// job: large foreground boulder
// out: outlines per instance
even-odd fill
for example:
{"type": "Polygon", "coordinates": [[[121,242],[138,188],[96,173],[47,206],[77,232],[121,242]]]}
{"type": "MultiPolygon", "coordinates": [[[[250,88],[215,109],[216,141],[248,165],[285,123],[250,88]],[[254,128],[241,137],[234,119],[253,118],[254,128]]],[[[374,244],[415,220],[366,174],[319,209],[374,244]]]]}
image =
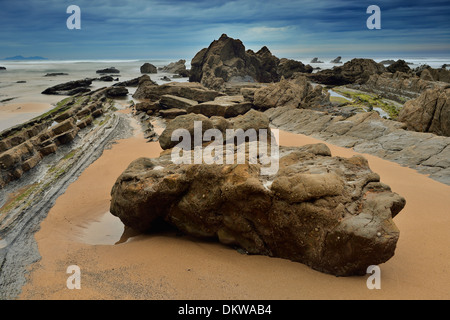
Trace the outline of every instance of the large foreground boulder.
{"type": "Polygon", "coordinates": [[[164,220],[186,234],[205,239],[217,239],[223,244],[240,247],[250,253],[283,258],[303,263],[317,270],[338,276],[365,275],[368,266],[383,263],[393,256],[399,236],[399,231],[392,219],[404,208],[405,199],[392,192],[388,186],[380,182],[380,177],[371,171],[365,158],[357,156],[348,159],[331,156],[330,151],[324,144],[281,149],[278,173],[272,176],[260,176],[261,165],[257,164],[175,164],[171,162],[170,153],[166,152],[158,159],[141,158],[131,163],[118,179],[112,189],[111,213],[120,218],[125,225],[144,232],[164,220]]]}
{"type": "Polygon", "coordinates": [[[407,101],[404,106],[399,115],[398,120],[405,123],[408,129],[420,132],[429,132],[444,136],[450,136],[450,87],[444,88],[428,89],[416,99],[407,101]]]}

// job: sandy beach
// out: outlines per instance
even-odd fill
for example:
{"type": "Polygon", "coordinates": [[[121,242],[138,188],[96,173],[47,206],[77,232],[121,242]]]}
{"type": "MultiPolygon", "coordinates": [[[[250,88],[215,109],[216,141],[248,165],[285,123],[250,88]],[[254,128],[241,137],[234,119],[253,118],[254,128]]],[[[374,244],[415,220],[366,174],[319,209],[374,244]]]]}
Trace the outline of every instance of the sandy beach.
{"type": "Polygon", "coordinates": [[[46,112],[54,107],[48,103],[25,102],[23,103],[11,103],[0,106],[0,132],[15,125],[23,123],[46,112]]]}
{"type": "MultiPolygon", "coordinates": [[[[406,198],[407,206],[394,220],[400,230],[400,237],[395,256],[381,267],[381,290],[369,290],[366,285],[367,277],[354,277],[340,278],[315,271],[302,264],[276,258],[243,255],[233,249],[217,243],[204,242],[187,237],[179,237],[173,232],[159,234],[131,235],[124,233],[120,221],[109,213],[110,191],[116,179],[131,162],[140,157],[158,157],[161,150],[157,142],[147,143],[137,129],[134,137],[118,141],[96,161],[90,165],[56,202],[35,236],[42,259],[30,267],[28,282],[23,288],[20,299],[299,299],[449,299],[450,269],[449,227],[450,187],[435,181],[413,170],[370,155],[364,155],[369,161],[371,169],[380,175],[383,182],[391,186],[392,190],[406,198]],[[69,290],[66,286],[67,275],[66,270],[69,265],[78,265],[81,270],[81,290],[69,290]]],[[[286,146],[296,146],[322,142],[303,135],[280,132],[280,144],[286,146]]],[[[356,153],[351,150],[328,144],[334,156],[350,157],[356,153]]]]}

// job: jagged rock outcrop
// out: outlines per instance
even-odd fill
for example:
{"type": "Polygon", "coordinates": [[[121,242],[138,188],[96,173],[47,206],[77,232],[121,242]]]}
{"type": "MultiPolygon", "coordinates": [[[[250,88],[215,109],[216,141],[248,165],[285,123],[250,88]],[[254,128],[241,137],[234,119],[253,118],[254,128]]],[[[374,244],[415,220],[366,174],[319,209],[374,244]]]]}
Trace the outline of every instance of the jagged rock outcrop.
{"type": "Polygon", "coordinates": [[[53,86],[43,91],[42,94],[55,95],[66,95],[71,96],[79,93],[83,93],[91,91],[89,87],[92,83],[93,79],[85,79],[83,80],[71,81],[69,82],[53,86]]]}
{"type": "Polygon", "coordinates": [[[390,259],[394,254],[399,232],[392,219],[404,208],[405,200],[380,181],[380,177],[371,171],[365,158],[358,156],[348,159],[332,157],[329,149],[323,144],[294,148],[282,149],[279,161],[280,169],[275,175],[269,177],[260,175],[261,166],[257,164],[175,164],[171,163],[170,152],[166,152],[158,159],[140,158],[131,163],[118,179],[112,189],[111,213],[120,218],[124,224],[137,230],[145,231],[163,221],[172,225],[185,234],[205,239],[217,239],[223,244],[237,246],[252,254],[259,254],[288,259],[303,263],[319,271],[340,276],[365,275],[368,265],[377,265],[390,259]]]}
{"type": "Polygon", "coordinates": [[[450,71],[445,68],[443,68],[435,69],[428,66],[423,66],[425,67],[416,70],[416,74],[422,79],[432,81],[438,81],[443,82],[450,83],[450,71]]]}
{"type": "Polygon", "coordinates": [[[385,67],[381,64],[377,63],[370,59],[353,59],[350,61],[346,62],[343,66],[335,67],[331,69],[324,70],[308,75],[311,80],[318,83],[328,85],[342,85],[355,83],[362,84],[366,82],[371,75],[385,73],[385,67]]]}
{"type": "Polygon", "coordinates": [[[313,87],[305,76],[297,76],[295,79],[289,80],[282,79],[280,82],[272,84],[254,91],[253,100],[254,107],[264,110],[271,108],[282,106],[286,106],[298,108],[308,108],[314,105],[324,105],[329,104],[329,94],[324,94],[320,85],[313,87]]]}
{"type": "Polygon", "coordinates": [[[338,64],[342,63],[341,59],[343,58],[340,56],[338,56],[338,57],[330,61],[330,63],[338,64]]]}
{"type": "Polygon", "coordinates": [[[0,70],[2,70],[6,71],[7,70],[6,67],[4,67],[0,66],[0,70]]]}
{"type": "Polygon", "coordinates": [[[323,61],[321,61],[316,57],[314,58],[309,62],[312,63],[323,63],[323,61]]]}
{"type": "Polygon", "coordinates": [[[296,73],[312,73],[313,69],[310,65],[304,65],[302,62],[290,59],[282,58],[282,60],[281,58],[277,67],[277,72],[280,77],[284,77],[285,79],[289,79],[293,77],[296,73]]]}
{"type": "Polygon", "coordinates": [[[179,75],[183,77],[189,77],[189,72],[186,68],[186,60],[180,59],[182,60],[176,61],[178,62],[173,62],[168,65],[158,69],[160,70],[160,71],[169,73],[173,73],[179,75]]]}
{"type": "MultiPolygon", "coordinates": [[[[212,42],[209,47],[203,49],[195,55],[191,62],[190,82],[199,82],[209,88],[221,91],[227,82],[258,82],[265,83],[276,82],[280,80],[281,76],[278,70],[280,60],[271,53],[267,47],[264,47],[256,53],[250,50],[246,51],[243,43],[239,40],[231,38],[224,34],[219,39],[212,42]]],[[[312,72],[306,66],[304,72],[312,72]]],[[[291,67],[293,67],[301,69],[301,65],[297,65],[291,67]]],[[[284,72],[283,66],[280,70],[284,72]]]]}
{"type": "Polygon", "coordinates": [[[444,136],[450,136],[450,87],[438,88],[427,90],[416,99],[406,102],[397,119],[407,125],[408,129],[420,132],[429,132],[444,136]]]}
{"type": "Polygon", "coordinates": [[[412,70],[411,69],[407,63],[403,60],[400,59],[393,63],[389,65],[386,69],[389,72],[394,73],[399,72],[408,73],[412,70]]]}
{"type": "Polygon", "coordinates": [[[143,74],[156,74],[157,72],[157,68],[152,64],[148,63],[144,63],[140,68],[140,72],[143,74]]]}

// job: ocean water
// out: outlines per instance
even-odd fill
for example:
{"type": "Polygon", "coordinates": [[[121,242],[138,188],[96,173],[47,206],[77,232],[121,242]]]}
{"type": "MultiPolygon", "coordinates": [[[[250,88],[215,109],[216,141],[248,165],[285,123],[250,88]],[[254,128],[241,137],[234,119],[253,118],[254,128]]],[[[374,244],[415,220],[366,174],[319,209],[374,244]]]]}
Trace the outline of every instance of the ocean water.
{"type": "MultiPolygon", "coordinates": [[[[45,60],[39,61],[0,61],[0,66],[6,67],[7,71],[0,71],[0,122],[2,115],[2,106],[9,103],[45,103],[49,104],[49,109],[59,101],[65,98],[64,96],[43,95],[40,93],[47,88],[61,83],[88,78],[96,78],[100,76],[95,71],[110,67],[114,67],[120,70],[120,74],[112,77],[118,77],[120,81],[126,81],[141,76],[140,70],[140,66],[147,62],[151,63],[157,67],[162,67],[177,60],[116,60],[58,61],[45,60]],[[48,73],[67,73],[68,75],[49,77],[44,77],[48,73]],[[25,81],[25,83],[18,83],[18,81],[25,81]]],[[[423,64],[427,64],[435,68],[441,67],[444,64],[450,64],[450,58],[406,58],[402,57],[405,61],[414,63],[410,66],[414,68],[423,64]]],[[[336,57],[317,57],[325,63],[319,63],[311,64],[312,57],[304,57],[297,59],[305,64],[309,64],[322,69],[329,69],[343,64],[333,64],[329,62],[336,57]]],[[[159,79],[165,76],[171,77],[171,74],[160,73],[156,74],[150,74],[151,79],[160,84],[167,83],[159,79]]],[[[109,82],[94,81],[92,85],[93,90],[114,84],[109,82]]],[[[376,58],[375,61],[379,62],[382,60],[389,59],[398,60],[397,56],[387,58],[376,58]]],[[[9,122],[7,127],[16,125],[18,120],[9,122]]],[[[173,81],[186,82],[187,78],[173,79],[173,81]]],[[[130,96],[134,93],[135,88],[129,88],[130,96]]],[[[344,63],[352,59],[343,57],[342,62],[344,63]]],[[[186,68],[191,68],[189,59],[186,63],[186,68]]],[[[23,121],[24,118],[23,114],[19,121],[23,121]]],[[[30,120],[34,115],[30,115],[30,120]]]]}
{"type": "MultiPolygon", "coordinates": [[[[0,61],[0,66],[6,67],[7,71],[0,71],[0,107],[6,103],[34,102],[47,103],[53,104],[63,99],[63,96],[42,95],[41,92],[50,87],[61,83],[88,78],[96,78],[102,76],[96,73],[97,70],[114,67],[120,70],[120,74],[112,76],[122,81],[129,80],[141,76],[140,70],[140,66],[147,62],[153,63],[156,67],[162,67],[173,61],[165,60],[146,61],[138,60],[80,61],[46,61],[0,61]],[[46,73],[67,73],[68,75],[45,77],[46,73]],[[26,83],[16,83],[19,81],[26,81],[26,83]],[[8,98],[13,100],[6,101],[8,98]]],[[[92,85],[92,90],[106,86],[110,86],[115,83],[98,81],[94,81],[92,85]]],[[[159,79],[167,74],[160,73],[148,75],[155,81],[159,83],[165,83],[159,79]]],[[[187,79],[174,79],[174,81],[187,81],[187,79]]]]}

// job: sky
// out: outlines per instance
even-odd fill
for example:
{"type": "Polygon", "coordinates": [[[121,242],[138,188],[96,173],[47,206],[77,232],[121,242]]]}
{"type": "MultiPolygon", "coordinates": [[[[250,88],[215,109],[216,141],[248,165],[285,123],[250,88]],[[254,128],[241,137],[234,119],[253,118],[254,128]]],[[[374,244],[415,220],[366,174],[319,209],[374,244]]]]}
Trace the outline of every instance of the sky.
{"type": "Polygon", "coordinates": [[[345,57],[450,57],[450,0],[409,1],[319,0],[278,1],[250,0],[222,1],[212,0],[0,0],[0,59],[16,55],[45,57],[53,60],[110,59],[191,59],[200,50],[225,33],[230,37],[242,40],[247,49],[258,50],[265,45],[278,57],[298,59],[305,57],[334,57],[339,55],[345,57]],[[381,12],[381,29],[369,30],[365,24],[370,15],[366,11],[369,5],[379,5],[381,12]],[[81,29],[68,30],[66,22],[71,15],[66,12],[69,5],[77,5],[81,10],[81,29]]]}

